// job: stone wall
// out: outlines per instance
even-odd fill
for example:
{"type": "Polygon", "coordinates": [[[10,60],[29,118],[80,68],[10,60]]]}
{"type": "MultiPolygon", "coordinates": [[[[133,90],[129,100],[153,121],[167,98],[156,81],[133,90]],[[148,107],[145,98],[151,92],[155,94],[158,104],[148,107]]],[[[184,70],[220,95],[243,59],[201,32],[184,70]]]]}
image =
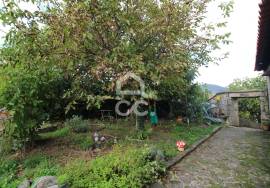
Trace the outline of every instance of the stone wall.
{"type": "Polygon", "coordinates": [[[220,111],[220,115],[221,115],[228,118],[228,121],[230,125],[235,126],[240,126],[239,113],[239,109],[238,102],[240,98],[259,98],[261,103],[261,120],[268,120],[269,118],[269,109],[268,92],[264,91],[244,91],[242,92],[225,92],[216,94],[215,96],[210,99],[210,102],[216,105],[220,111]]]}

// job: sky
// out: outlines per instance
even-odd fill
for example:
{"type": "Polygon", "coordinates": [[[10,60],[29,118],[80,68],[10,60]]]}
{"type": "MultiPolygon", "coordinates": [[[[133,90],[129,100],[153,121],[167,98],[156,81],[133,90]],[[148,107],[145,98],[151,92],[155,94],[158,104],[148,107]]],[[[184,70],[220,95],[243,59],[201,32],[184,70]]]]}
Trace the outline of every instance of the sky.
{"type": "MultiPolygon", "coordinates": [[[[230,45],[221,49],[223,52],[228,51],[230,54],[228,58],[220,62],[219,65],[211,64],[207,67],[202,67],[199,71],[200,75],[197,79],[198,82],[203,83],[216,84],[222,86],[228,86],[234,79],[241,78],[252,77],[256,77],[259,73],[254,71],[255,60],[256,54],[257,41],[258,29],[259,7],[260,0],[234,0],[234,9],[228,21],[227,30],[232,33],[230,39],[232,42],[230,45]]],[[[213,20],[216,15],[216,10],[210,8],[208,17],[213,20]]]]}
{"type": "MultiPolygon", "coordinates": [[[[226,31],[231,32],[230,40],[233,42],[228,46],[223,46],[220,52],[229,52],[229,57],[218,64],[211,64],[207,67],[201,67],[199,70],[200,75],[198,77],[196,81],[200,83],[204,83],[215,84],[222,86],[227,86],[235,79],[239,78],[254,77],[260,73],[254,71],[256,52],[257,39],[258,27],[259,7],[258,5],[261,0],[234,0],[234,9],[231,16],[228,20],[226,31]]],[[[219,18],[217,15],[220,14],[217,4],[224,1],[230,1],[228,0],[216,0],[216,3],[211,5],[208,12],[207,19],[210,22],[217,22],[219,18]]],[[[34,6],[28,3],[21,3],[22,7],[30,11],[36,10],[34,6]]],[[[4,37],[4,33],[7,29],[0,26],[0,37],[4,37]]]]}

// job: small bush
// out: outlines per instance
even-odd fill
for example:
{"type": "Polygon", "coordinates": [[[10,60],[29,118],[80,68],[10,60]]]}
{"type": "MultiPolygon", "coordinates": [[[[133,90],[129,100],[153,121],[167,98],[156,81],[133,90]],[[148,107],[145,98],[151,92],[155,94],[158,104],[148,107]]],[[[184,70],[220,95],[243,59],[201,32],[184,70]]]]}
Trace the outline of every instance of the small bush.
{"type": "Polygon", "coordinates": [[[23,163],[23,167],[26,168],[34,168],[39,165],[42,161],[46,160],[46,157],[43,155],[39,154],[37,155],[33,155],[27,158],[23,163]]]}
{"type": "Polygon", "coordinates": [[[28,157],[23,161],[7,159],[2,158],[0,162],[0,187],[7,188],[17,188],[18,185],[25,179],[31,179],[33,180],[39,177],[44,176],[54,176],[58,174],[59,172],[59,167],[54,161],[52,158],[49,158],[40,154],[36,155],[33,155],[28,157]],[[18,173],[21,172],[23,173],[18,173]]]}
{"type": "Polygon", "coordinates": [[[10,121],[5,121],[3,125],[4,125],[4,132],[2,136],[1,134],[0,141],[0,154],[7,154],[22,148],[23,146],[22,140],[21,140],[16,131],[17,130],[17,126],[14,122],[10,121]]]}
{"type": "Polygon", "coordinates": [[[79,133],[83,133],[89,131],[88,121],[87,120],[83,120],[81,117],[77,116],[73,116],[73,118],[66,121],[65,124],[67,126],[71,128],[73,132],[79,133]]]}
{"type": "Polygon", "coordinates": [[[113,188],[132,187],[130,188],[142,187],[155,181],[159,177],[160,173],[164,173],[164,169],[160,163],[151,159],[150,149],[134,148],[117,148],[112,153],[107,155],[88,162],[82,161],[76,161],[72,164],[65,167],[58,179],[60,183],[68,183],[70,187],[74,188],[91,187],[102,188],[104,187],[109,188],[113,188]]]}
{"type": "Polygon", "coordinates": [[[62,96],[66,86],[64,77],[54,68],[50,67],[47,69],[37,70],[39,69],[24,69],[18,66],[13,68],[9,67],[4,75],[6,82],[1,89],[0,98],[0,106],[5,107],[12,114],[13,130],[10,135],[19,142],[25,145],[33,140],[37,134],[37,130],[42,122],[51,119],[63,116],[64,112],[65,101],[62,96]]]}
{"type": "Polygon", "coordinates": [[[34,165],[36,166],[34,168],[26,167],[24,171],[24,177],[31,179],[35,179],[39,177],[46,176],[53,176],[57,175],[57,174],[59,170],[59,166],[56,164],[50,159],[45,157],[42,161],[38,161],[40,162],[34,165]]]}
{"type": "Polygon", "coordinates": [[[94,145],[94,141],[92,137],[93,136],[86,136],[78,135],[74,135],[73,139],[73,143],[79,146],[80,148],[80,149],[84,150],[88,150],[89,149],[94,145]]]}
{"type": "Polygon", "coordinates": [[[41,154],[36,154],[38,155],[33,155],[24,160],[24,161],[22,164],[23,170],[24,168],[23,174],[24,178],[33,179],[43,176],[55,176],[57,173],[59,169],[59,166],[54,162],[53,158],[50,158],[45,156],[41,154]]]}

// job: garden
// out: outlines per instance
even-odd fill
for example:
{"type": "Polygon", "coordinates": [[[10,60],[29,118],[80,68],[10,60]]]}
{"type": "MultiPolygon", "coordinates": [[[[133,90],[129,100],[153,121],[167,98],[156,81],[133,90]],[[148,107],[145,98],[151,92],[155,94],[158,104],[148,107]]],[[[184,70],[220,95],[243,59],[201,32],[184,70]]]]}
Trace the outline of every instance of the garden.
{"type": "MultiPolygon", "coordinates": [[[[75,116],[74,118],[62,124],[58,123],[57,128],[53,131],[39,133],[33,146],[22,153],[18,152],[1,156],[1,179],[0,183],[1,187],[16,187],[26,180],[33,181],[42,176],[57,176],[59,185],[68,185],[71,187],[141,187],[153,183],[165,174],[165,169],[164,162],[168,161],[180,153],[176,146],[176,142],[180,139],[186,142],[188,148],[195,142],[210,134],[217,125],[195,125],[177,124],[176,122],[168,121],[161,122],[159,126],[153,130],[148,122],[144,131],[136,131],[135,126],[130,124],[128,120],[120,120],[116,122],[110,122],[83,120],[75,116]],[[99,143],[95,143],[94,138],[95,132],[101,137],[106,138],[99,143]]],[[[46,127],[51,126],[55,127],[55,125],[43,125],[46,127]]]]}
{"type": "MultiPolygon", "coordinates": [[[[217,4],[221,19],[216,23],[206,21],[207,8],[212,1],[199,0],[189,1],[151,1],[85,0],[79,1],[35,0],[15,1],[4,1],[0,13],[1,24],[6,31],[0,46],[0,135],[0,187],[14,188],[20,185],[37,187],[39,177],[54,177],[50,181],[65,187],[145,187],[156,181],[167,171],[163,163],[180,154],[176,144],[183,140],[187,148],[213,131],[216,126],[205,120],[203,105],[207,100],[209,92],[195,81],[199,68],[226,58],[227,53],[212,53],[220,49],[220,45],[229,44],[230,33],[218,31],[224,28],[233,6],[232,2],[217,4]],[[144,82],[142,95],[125,96],[117,93],[117,81],[128,74],[134,74],[144,82]],[[155,116],[155,122],[147,115],[143,117],[134,114],[123,117],[117,117],[114,104],[121,100],[128,101],[128,105],[121,109],[130,113],[133,104],[142,99],[149,105],[138,104],[136,109],[145,110],[155,116]],[[109,120],[103,117],[102,112],[111,112],[109,120]]],[[[122,89],[129,91],[141,91],[140,85],[133,80],[126,79],[122,89]]]]}

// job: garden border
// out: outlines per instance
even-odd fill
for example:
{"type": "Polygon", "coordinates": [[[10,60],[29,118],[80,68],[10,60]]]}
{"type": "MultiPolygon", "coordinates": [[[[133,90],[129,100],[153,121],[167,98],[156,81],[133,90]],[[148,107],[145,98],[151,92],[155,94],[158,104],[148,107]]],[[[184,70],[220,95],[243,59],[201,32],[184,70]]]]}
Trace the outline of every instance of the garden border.
{"type": "Polygon", "coordinates": [[[165,163],[165,166],[167,170],[171,168],[173,166],[181,161],[187,156],[197,149],[198,147],[204,143],[213,136],[225,126],[220,126],[216,128],[213,131],[205,137],[198,141],[194,144],[192,144],[192,146],[183,152],[177,155],[177,156],[170,160],[165,163]]]}

